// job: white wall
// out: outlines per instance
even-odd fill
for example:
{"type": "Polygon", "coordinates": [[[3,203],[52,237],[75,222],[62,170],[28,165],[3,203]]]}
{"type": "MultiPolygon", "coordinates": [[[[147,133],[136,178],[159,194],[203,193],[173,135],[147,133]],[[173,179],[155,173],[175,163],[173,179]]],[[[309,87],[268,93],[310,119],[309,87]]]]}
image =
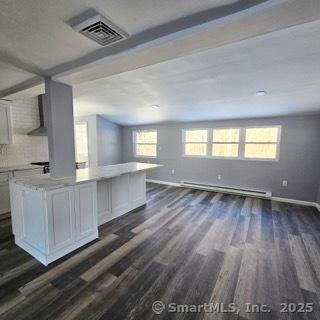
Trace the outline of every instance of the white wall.
{"type": "Polygon", "coordinates": [[[33,129],[37,128],[39,125],[39,117],[37,97],[21,100],[16,100],[11,103],[11,111],[14,137],[14,143],[10,145],[1,148],[0,155],[0,166],[10,166],[14,165],[27,164],[31,162],[42,161],[48,161],[48,141],[47,137],[40,137],[28,136],[27,133],[33,129]]]}

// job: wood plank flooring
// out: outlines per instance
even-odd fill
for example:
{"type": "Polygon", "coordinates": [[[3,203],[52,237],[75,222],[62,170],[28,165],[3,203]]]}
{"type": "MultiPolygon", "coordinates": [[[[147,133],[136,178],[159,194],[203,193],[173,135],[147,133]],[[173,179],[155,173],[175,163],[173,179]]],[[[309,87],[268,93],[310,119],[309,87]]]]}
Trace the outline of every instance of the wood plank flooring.
{"type": "Polygon", "coordinates": [[[232,195],[149,184],[147,188],[148,201],[146,206],[110,222],[100,227],[100,238],[47,267],[42,265],[14,244],[9,215],[0,217],[0,319],[42,319],[80,319],[120,319],[314,319],[320,319],[319,303],[320,295],[320,213],[314,208],[306,207],[232,195]],[[290,304],[291,308],[300,307],[301,311],[306,311],[303,304],[312,303],[313,312],[280,312],[281,303],[290,304]],[[155,314],[151,308],[154,301],[161,301],[167,306],[161,314],[155,314]],[[248,302],[259,307],[266,305],[268,312],[247,312],[248,302]],[[188,312],[172,312],[176,305],[187,305],[188,312]],[[191,306],[209,304],[219,309],[208,312],[210,307],[200,306],[196,312],[191,306]],[[236,307],[236,312],[223,312],[233,303],[236,307]]]}

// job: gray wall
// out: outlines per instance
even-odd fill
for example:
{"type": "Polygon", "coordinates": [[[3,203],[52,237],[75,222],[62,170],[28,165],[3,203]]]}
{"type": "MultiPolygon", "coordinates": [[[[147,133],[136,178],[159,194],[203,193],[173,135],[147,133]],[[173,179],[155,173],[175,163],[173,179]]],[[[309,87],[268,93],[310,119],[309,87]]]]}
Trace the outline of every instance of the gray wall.
{"type": "Polygon", "coordinates": [[[303,116],[299,117],[285,117],[257,119],[218,121],[191,123],[160,124],[144,126],[124,127],[122,135],[122,147],[123,161],[140,161],[164,164],[163,168],[152,171],[148,174],[148,178],[152,179],[175,182],[186,180],[230,186],[253,188],[272,191],[274,196],[315,202],[317,198],[320,178],[319,166],[320,152],[320,116],[303,116]],[[211,159],[186,158],[182,156],[182,128],[213,127],[255,126],[256,125],[282,125],[282,135],[280,153],[280,158],[278,162],[211,159]],[[133,158],[132,131],[139,128],[153,128],[158,130],[158,144],[160,148],[157,159],[143,158],[133,158]],[[288,187],[282,187],[282,180],[288,180],[288,187]],[[222,181],[217,179],[218,174],[222,174],[222,181]],[[175,175],[170,172],[175,169],[175,175]]]}
{"type": "Polygon", "coordinates": [[[99,166],[115,164],[120,163],[122,158],[121,141],[122,143],[121,127],[111,122],[100,116],[97,116],[97,120],[96,124],[97,128],[97,142],[98,164],[99,166]]]}
{"type": "MultiPolygon", "coordinates": [[[[317,198],[317,202],[320,206],[320,183],[319,185],[318,194],[317,198]]],[[[319,161],[320,161],[320,160],[319,159],[319,161]]]]}

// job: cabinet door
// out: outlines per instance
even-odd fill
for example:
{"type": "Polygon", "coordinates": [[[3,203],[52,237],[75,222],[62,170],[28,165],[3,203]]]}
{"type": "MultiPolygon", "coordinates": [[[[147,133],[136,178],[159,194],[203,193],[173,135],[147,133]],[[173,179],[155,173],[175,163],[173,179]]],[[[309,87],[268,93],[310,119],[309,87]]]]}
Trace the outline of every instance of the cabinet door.
{"type": "Polygon", "coordinates": [[[129,211],[130,209],[130,200],[129,179],[129,174],[125,174],[118,177],[113,178],[112,181],[112,213],[113,217],[117,216],[129,211]]]}
{"type": "Polygon", "coordinates": [[[74,195],[74,187],[67,187],[47,192],[47,210],[49,231],[49,235],[50,253],[65,247],[73,243],[75,238],[75,218],[74,195]]]}
{"type": "Polygon", "coordinates": [[[14,205],[15,210],[18,216],[14,218],[14,233],[25,242],[37,249],[43,252],[47,251],[46,221],[44,209],[44,196],[42,192],[37,190],[34,190],[22,187],[18,187],[16,190],[18,193],[18,198],[13,195],[13,200],[20,199],[19,206],[14,205]],[[18,226],[16,222],[20,223],[18,226]]]}
{"type": "Polygon", "coordinates": [[[140,172],[136,173],[130,174],[130,182],[131,202],[132,208],[136,208],[146,203],[146,173],[144,172],[140,172]]]}
{"type": "Polygon", "coordinates": [[[12,142],[11,123],[10,110],[9,106],[1,105],[0,106],[0,144],[9,144],[12,142]]]}
{"type": "Polygon", "coordinates": [[[96,182],[91,182],[78,185],[74,187],[75,193],[75,208],[76,230],[76,240],[81,239],[97,231],[97,191],[96,182]]]}
{"type": "Polygon", "coordinates": [[[111,179],[105,179],[107,180],[102,180],[97,182],[97,197],[98,219],[98,225],[101,225],[105,223],[111,219],[111,188],[111,179]]]}
{"type": "Polygon", "coordinates": [[[6,213],[10,212],[10,199],[9,182],[9,178],[13,177],[11,176],[13,175],[9,172],[3,172],[5,173],[0,173],[0,214],[6,213]]]}
{"type": "Polygon", "coordinates": [[[10,212],[10,197],[9,186],[9,182],[0,182],[0,214],[6,213],[10,212]]]}

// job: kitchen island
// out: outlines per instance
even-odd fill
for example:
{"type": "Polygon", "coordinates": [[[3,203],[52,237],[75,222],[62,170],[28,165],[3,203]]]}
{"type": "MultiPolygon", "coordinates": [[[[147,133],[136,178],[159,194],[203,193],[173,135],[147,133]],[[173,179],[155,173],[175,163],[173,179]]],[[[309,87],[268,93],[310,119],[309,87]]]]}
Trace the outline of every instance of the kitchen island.
{"type": "Polygon", "coordinates": [[[126,163],[115,165],[76,170],[76,177],[56,180],[51,178],[49,174],[15,178],[10,181],[10,189],[12,226],[16,244],[25,250],[46,266],[50,263],[84,245],[98,237],[98,225],[102,224],[141,206],[146,203],[146,171],[160,167],[160,165],[145,163],[126,163]]]}

